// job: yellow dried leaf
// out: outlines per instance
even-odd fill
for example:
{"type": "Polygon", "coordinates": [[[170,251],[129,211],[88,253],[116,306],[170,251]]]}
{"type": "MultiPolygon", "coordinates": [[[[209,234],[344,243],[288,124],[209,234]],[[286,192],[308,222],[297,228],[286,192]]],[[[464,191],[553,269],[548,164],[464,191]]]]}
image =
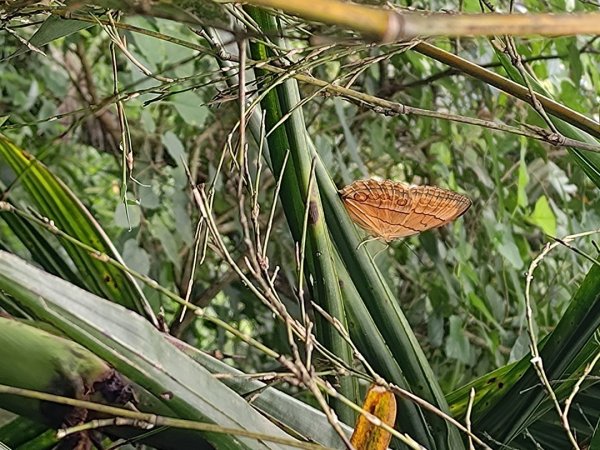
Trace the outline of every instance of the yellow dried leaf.
{"type": "MultiPolygon", "coordinates": [[[[391,434],[382,428],[371,423],[364,415],[360,415],[355,426],[354,432],[351,438],[352,445],[358,450],[386,450],[391,439],[391,434]]],[[[396,416],[396,402],[394,394],[382,386],[372,385],[369,389],[362,408],[377,417],[384,423],[393,428],[396,416]]]]}

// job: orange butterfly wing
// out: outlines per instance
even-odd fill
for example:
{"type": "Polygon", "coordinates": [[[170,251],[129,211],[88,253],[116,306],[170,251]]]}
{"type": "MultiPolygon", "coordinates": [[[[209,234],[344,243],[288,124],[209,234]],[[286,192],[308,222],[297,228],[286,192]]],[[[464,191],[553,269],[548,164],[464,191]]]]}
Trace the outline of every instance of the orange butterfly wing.
{"type": "Polygon", "coordinates": [[[372,235],[387,241],[416,234],[423,231],[444,225],[454,220],[464,213],[471,205],[471,201],[466,197],[452,191],[430,186],[410,186],[406,184],[388,180],[381,182],[374,180],[359,180],[344,188],[340,192],[344,205],[352,220],[372,235]]]}

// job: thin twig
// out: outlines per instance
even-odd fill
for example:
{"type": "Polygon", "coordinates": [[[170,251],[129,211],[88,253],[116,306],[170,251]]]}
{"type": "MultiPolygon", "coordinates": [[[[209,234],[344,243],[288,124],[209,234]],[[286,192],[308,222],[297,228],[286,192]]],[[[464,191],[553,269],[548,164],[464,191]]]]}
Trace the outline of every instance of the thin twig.
{"type": "Polygon", "coordinates": [[[446,413],[440,410],[433,405],[422,399],[411,392],[390,383],[390,389],[401,397],[406,398],[410,400],[445,420],[456,427],[461,431],[472,438],[474,442],[478,444],[486,450],[493,450],[477,436],[471,432],[463,425],[458,421],[446,413]]]}
{"type": "Polygon", "coordinates": [[[548,125],[554,134],[558,135],[560,138],[562,136],[548,116],[544,108],[538,99],[529,79],[529,75],[524,66],[520,54],[517,49],[514,39],[511,37],[506,37],[506,52],[509,56],[513,64],[518,71],[529,92],[532,106],[536,111],[548,125]]]}
{"type": "Polygon", "coordinates": [[[568,413],[570,409],[571,405],[581,386],[593,369],[598,361],[600,360],[600,352],[598,352],[592,360],[586,366],[583,371],[581,375],[575,384],[570,394],[565,401],[563,412],[561,419],[563,426],[569,428],[568,417],[568,413]]]}
{"type": "Polygon", "coordinates": [[[265,234],[263,247],[261,256],[263,261],[267,261],[267,249],[270,238],[277,202],[283,179],[290,152],[288,148],[285,154],[280,173],[278,177],[275,189],[272,205],[269,213],[269,217],[265,234]]]}
{"type": "Polygon", "coordinates": [[[570,242],[578,238],[594,234],[600,232],[600,229],[570,235],[545,245],[542,251],[531,263],[527,272],[526,277],[525,297],[527,328],[530,341],[531,358],[531,362],[542,385],[546,391],[553,405],[561,419],[561,423],[573,448],[579,449],[579,445],[572,431],[567,418],[549,381],[545,372],[542,359],[538,348],[532,306],[530,290],[534,272],[541,262],[553,249],[562,244],[570,242]]]}
{"type": "Polygon", "coordinates": [[[311,194],[314,180],[316,159],[314,157],[311,164],[308,188],[306,194],[304,215],[302,232],[298,255],[298,284],[297,288],[301,311],[302,322],[306,325],[307,321],[304,298],[304,271],[305,251],[308,225],[308,221],[311,204],[311,194]]]}
{"type": "MultiPolygon", "coordinates": [[[[320,450],[327,448],[317,444],[308,443],[288,438],[274,436],[263,433],[259,433],[237,428],[223,427],[216,424],[168,417],[111,406],[105,405],[99,403],[66,397],[33,390],[25,389],[4,385],[0,385],[0,393],[8,394],[71,406],[87,410],[97,411],[114,416],[123,421],[130,420],[140,421],[139,424],[144,423],[144,429],[166,426],[175,428],[228,434],[251,438],[260,441],[266,441],[303,449],[320,450]]],[[[69,428],[61,430],[57,433],[59,440],[69,434],[82,430],[77,428],[69,428]]],[[[85,429],[89,429],[89,426],[79,425],[85,429]]]]}
{"type": "MultiPolygon", "coordinates": [[[[187,302],[189,302],[194,282],[194,277],[197,263],[198,259],[199,249],[201,238],[202,220],[199,220],[197,224],[194,236],[194,248],[192,258],[192,263],[189,276],[184,299],[187,302]]],[[[185,304],[181,311],[179,318],[179,322],[182,322],[187,311],[187,307],[185,304]]]]}
{"type": "Polygon", "coordinates": [[[471,414],[474,401],[475,397],[475,389],[471,388],[469,392],[469,399],[466,412],[466,416],[465,421],[466,427],[469,433],[468,438],[469,446],[469,450],[475,450],[473,442],[471,426],[471,414]]]}

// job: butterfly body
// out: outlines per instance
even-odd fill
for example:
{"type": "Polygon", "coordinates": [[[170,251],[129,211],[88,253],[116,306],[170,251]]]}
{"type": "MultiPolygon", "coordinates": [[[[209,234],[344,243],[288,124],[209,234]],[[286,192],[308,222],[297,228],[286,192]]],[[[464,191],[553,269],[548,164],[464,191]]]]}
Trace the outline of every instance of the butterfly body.
{"type": "Polygon", "coordinates": [[[339,192],[348,213],[354,222],[373,236],[389,242],[399,238],[410,236],[427,230],[445,225],[464,214],[471,205],[471,200],[467,197],[452,191],[433,186],[415,186],[389,180],[379,181],[371,179],[357,181],[345,187],[339,192]]]}

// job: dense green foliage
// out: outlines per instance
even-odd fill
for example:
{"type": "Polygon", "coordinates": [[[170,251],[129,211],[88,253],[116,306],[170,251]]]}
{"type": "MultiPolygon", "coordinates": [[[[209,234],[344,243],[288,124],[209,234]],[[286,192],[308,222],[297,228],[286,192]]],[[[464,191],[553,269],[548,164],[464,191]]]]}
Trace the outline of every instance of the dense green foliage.
{"type": "MultiPolygon", "coordinates": [[[[40,25],[13,20],[13,32],[0,32],[0,132],[12,142],[31,153],[72,190],[106,232],[125,264],[279,353],[290,354],[286,329],[235,274],[212,242],[207,244],[204,227],[197,233],[200,214],[191,194],[186,167],[195,183],[214,187],[213,215],[234,259],[244,268],[247,251],[239,215],[238,164],[243,161],[235,148],[239,108],[234,71],[221,71],[227,59],[213,50],[217,35],[226,40],[233,35],[212,33],[187,23],[143,16],[124,16],[116,29],[92,21],[72,34],[38,44],[45,54],[25,48],[17,36],[28,39],[40,25]],[[117,29],[126,40],[128,55],[112,43],[109,34],[117,29]],[[122,132],[118,110],[121,106],[126,122],[122,132]]],[[[307,131],[323,164],[339,188],[357,179],[374,177],[441,186],[469,195],[474,205],[457,223],[386,246],[377,242],[365,244],[406,316],[445,394],[529,353],[525,308],[525,275],[532,261],[553,238],[595,229],[600,220],[598,188],[564,148],[513,133],[416,114],[390,116],[380,113],[367,101],[361,105],[330,93],[325,96],[318,86],[305,81],[298,84],[307,131]]],[[[496,121],[526,130],[526,125],[548,128],[531,106],[481,81],[416,52],[409,44],[367,45],[345,32],[283,16],[283,32],[288,41],[269,43],[296,48],[278,63],[290,63],[315,78],[424,110],[496,121]],[[336,45],[314,47],[319,38],[336,45]]],[[[518,53],[554,101],[597,121],[600,104],[599,39],[581,37],[516,39],[518,53]]],[[[142,288],[155,314],[161,311],[171,332],[201,350],[225,356],[225,361],[247,373],[282,369],[277,362],[210,321],[194,320],[190,311],[180,324],[181,306],[150,286],[142,288]]],[[[541,339],[553,331],[593,262],[561,245],[545,257],[535,273],[531,291],[537,335],[541,339]]],[[[271,269],[280,267],[274,287],[293,316],[299,317],[296,247],[291,220],[278,205],[267,250],[271,269]]],[[[274,199],[278,178],[262,154],[248,126],[248,171],[254,178],[259,167],[258,221],[264,231],[274,199]]],[[[433,40],[434,45],[507,76],[489,39],[433,40]]],[[[33,203],[23,181],[0,157],[0,189],[15,206],[48,215],[33,203]]],[[[10,221],[0,220],[0,246],[30,261],[38,261],[32,248],[16,237],[10,221]]],[[[277,80],[273,74],[256,71],[246,87],[248,95],[276,88],[277,80]]],[[[593,235],[572,242],[579,251],[597,258],[593,235]]],[[[70,252],[68,279],[78,285],[76,260],[70,252]]],[[[52,247],[65,257],[59,240],[42,230],[52,247]]],[[[475,11],[478,6],[466,1],[461,7],[475,11]]],[[[593,6],[580,2],[574,8],[591,10],[593,6]]],[[[111,292],[93,291],[108,299],[111,292]]],[[[527,5],[545,10],[546,4],[527,5]]],[[[30,17],[45,20],[45,13],[30,17]]]]}

